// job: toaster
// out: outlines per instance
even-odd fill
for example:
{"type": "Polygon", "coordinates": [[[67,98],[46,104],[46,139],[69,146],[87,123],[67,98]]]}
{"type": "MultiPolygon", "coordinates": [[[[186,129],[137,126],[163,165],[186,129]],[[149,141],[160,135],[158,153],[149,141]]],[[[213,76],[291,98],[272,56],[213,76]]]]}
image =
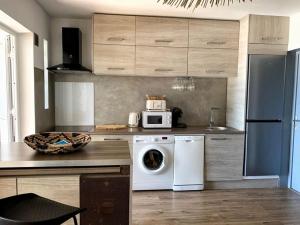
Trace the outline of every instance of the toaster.
{"type": "Polygon", "coordinates": [[[149,111],[166,111],[166,100],[146,100],[146,110],[149,111]]]}

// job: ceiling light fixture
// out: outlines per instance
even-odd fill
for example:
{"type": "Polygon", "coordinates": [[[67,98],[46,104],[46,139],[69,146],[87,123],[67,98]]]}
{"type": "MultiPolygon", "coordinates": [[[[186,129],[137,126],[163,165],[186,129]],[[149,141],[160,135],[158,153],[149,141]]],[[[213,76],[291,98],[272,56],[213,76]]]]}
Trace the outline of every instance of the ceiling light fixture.
{"type": "MultiPolygon", "coordinates": [[[[187,8],[188,9],[194,6],[194,9],[198,8],[199,6],[205,8],[209,5],[212,7],[215,6],[224,6],[225,4],[228,5],[228,6],[236,1],[241,2],[246,2],[246,0],[157,0],[157,2],[161,2],[164,4],[170,5],[170,6],[187,8]]],[[[250,1],[252,2],[252,0],[247,0],[250,1]]]]}

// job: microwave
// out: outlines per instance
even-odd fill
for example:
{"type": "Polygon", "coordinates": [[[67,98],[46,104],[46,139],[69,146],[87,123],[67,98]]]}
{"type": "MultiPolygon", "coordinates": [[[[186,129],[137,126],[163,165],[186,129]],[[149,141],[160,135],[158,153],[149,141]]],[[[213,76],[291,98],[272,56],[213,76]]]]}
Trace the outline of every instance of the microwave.
{"type": "Polygon", "coordinates": [[[143,111],[142,114],[142,124],[144,128],[171,128],[172,126],[172,113],[168,111],[159,111],[161,112],[155,111],[143,111]]]}

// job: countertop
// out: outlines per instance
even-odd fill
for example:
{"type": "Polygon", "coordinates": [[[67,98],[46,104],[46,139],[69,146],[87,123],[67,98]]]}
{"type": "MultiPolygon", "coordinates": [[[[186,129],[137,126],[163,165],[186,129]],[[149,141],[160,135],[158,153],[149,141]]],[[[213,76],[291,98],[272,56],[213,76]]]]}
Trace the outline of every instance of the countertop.
{"type": "Polygon", "coordinates": [[[97,129],[93,126],[57,126],[54,131],[61,132],[84,132],[88,133],[92,135],[144,135],[167,134],[174,134],[178,135],[199,134],[244,134],[244,131],[243,131],[228,127],[228,129],[224,130],[212,130],[214,131],[207,130],[207,127],[199,126],[190,126],[186,128],[182,128],[160,129],[145,129],[140,127],[138,128],[128,128],[116,130],[99,130],[97,129]]]}
{"type": "Polygon", "coordinates": [[[131,160],[129,147],[126,141],[107,141],[103,142],[91,142],[81,150],[67,154],[49,155],[38,153],[29,147],[23,142],[15,143],[1,143],[0,150],[0,169],[9,168],[24,168],[63,167],[90,167],[113,166],[122,166],[131,164],[131,160]]]}

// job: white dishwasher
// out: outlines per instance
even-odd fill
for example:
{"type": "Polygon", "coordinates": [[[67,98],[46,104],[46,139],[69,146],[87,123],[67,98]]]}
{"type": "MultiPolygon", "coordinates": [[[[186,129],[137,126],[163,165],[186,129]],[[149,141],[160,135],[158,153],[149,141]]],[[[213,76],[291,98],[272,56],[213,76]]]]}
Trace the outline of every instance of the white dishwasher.
{"type": "Polygon", "coordinates": [[[175,136],[174,164],[174,177],[173,190],[176,191],[199,190],[204,190],[204,136],[175,136]]]}

